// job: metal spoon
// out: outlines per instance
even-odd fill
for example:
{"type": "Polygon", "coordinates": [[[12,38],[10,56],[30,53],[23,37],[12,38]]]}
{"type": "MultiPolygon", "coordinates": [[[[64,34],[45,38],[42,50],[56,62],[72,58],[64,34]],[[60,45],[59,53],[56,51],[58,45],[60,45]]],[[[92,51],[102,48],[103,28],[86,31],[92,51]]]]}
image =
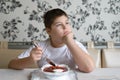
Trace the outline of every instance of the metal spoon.
{"type": "Polygon", "coordinates": [[[53,63],[50,59],[46,58],[46,61],[50,64],[54,66],[56,66],[55,63],[53,63]]]}
{"type": "MultiPolygon", "coordinates": [[[[50,64],[54,66],[56,66],[55,63],[53,63],[50,59],[46,57],[46,61],[50,64]]],[[[38,48],[38,46],[37,42],[33,41],[32,42],[36,48],[37,46],[38,48]]]]}

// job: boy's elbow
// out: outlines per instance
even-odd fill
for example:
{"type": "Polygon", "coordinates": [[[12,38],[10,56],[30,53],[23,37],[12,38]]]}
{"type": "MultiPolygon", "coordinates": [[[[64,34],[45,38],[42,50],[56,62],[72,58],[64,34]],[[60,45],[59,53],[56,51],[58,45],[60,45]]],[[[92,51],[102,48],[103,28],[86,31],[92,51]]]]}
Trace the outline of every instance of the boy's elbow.
{"type": "Polygon", "coordinates": [[[8,68],[12,69],[21,70],[23,70],[21,68],[17,67],[16,62],[14,59],[12,60],[8,63],[8,68]]]}
{"type": "Polygon", "coordinates": [[[79,70],[86,73],[90,73],[90,72],[94,71],[95,67],[96,66],[87,66],[89,67],[85,67],[81,69],[79,67],[79,70]]]}
{"type": "Polygon", "coordinates": [[[90,67],[86,69],[85,72],[88,73],[92,72],[95,68],[96,67],[90,67]]]}
{"type": "Polygon", "coordinates": [[[8,68],[12,68],[12,59],[8,64],[8,68]]]}

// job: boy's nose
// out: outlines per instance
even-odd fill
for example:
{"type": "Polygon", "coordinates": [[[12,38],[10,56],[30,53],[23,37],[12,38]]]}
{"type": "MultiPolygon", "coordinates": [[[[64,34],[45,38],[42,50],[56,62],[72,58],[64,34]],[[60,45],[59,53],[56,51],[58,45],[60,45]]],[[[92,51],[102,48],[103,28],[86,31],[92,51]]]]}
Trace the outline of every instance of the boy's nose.
{"type": "Polygon", "coordinates": [[[68,27],[65,25],[63,25],[63,29],[66,29],[68,27]]]}

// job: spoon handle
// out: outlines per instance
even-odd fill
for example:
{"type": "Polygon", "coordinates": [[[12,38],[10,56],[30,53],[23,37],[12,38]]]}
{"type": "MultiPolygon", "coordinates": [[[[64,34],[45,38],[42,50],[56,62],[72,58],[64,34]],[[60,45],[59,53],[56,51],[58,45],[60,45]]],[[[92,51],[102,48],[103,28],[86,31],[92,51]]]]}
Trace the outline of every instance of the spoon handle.
{"type": "Polygon", "coordinates": [[[50,59],[46,58],[46,61],[50,64],[54,66],[56,66],[55,63],[53,63],[50,59]]]}
{"type": "MultiPolygon", "coordinates": [[[[55,66],[55,62],[54,64],[50,59],[46,57],[46,61],[50,64],[54,66],[55,66]]],[[[38,46],[37,42],[33,41],[32,42],[36,48],[37,46],[38,48],[38,46]]]]}

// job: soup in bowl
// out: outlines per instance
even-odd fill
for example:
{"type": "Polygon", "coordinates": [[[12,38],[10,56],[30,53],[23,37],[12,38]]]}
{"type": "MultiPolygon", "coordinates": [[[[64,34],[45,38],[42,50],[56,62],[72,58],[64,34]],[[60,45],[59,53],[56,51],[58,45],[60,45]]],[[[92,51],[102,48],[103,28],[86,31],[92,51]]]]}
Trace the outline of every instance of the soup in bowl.
{"type": "Polygon", "coordinates": [[[64,72],[68,71],[68,67],[65,65],[58,65],[54,66],[50,65],[47,65],[43,67],[42,71],[47,72],[53,73],[56,72],[64,72]]]}
{"type": "Polygon", "coordinates": [[[54,79],[55,80],[56,79],[57,80],[64,77],[64,79],[67,75],[68,76],[70,69],[67,65],[63,64],[58,65],[54,66],[53,66],[49,64],[45,65],[41,68],[41,69],[45,77],[49,79],[54,79]]]}

